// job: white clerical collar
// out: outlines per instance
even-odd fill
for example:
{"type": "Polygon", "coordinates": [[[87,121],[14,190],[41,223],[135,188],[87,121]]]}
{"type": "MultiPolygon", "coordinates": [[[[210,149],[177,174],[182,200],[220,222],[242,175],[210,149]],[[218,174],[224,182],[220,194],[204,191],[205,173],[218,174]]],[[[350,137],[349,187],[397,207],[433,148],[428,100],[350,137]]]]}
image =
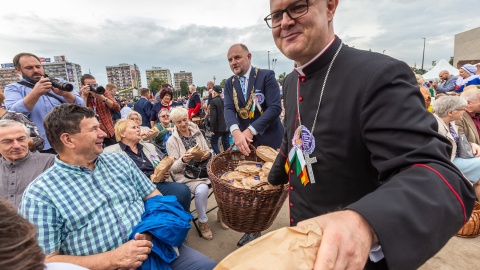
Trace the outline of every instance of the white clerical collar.
{"type": "Polygon", "coordinates": [[[321,51],[313,58],[311,60],[305,64],[299,67],[295,68],[296,72],[301,76],[306,76],[304,72],[303,73],[303,69],[310,65],[310,64],[318,59],[328,48],[332,45],[336,38],[336,35],[325,47],[322,51],[321,51]]]}
{"type": "MultiPolygon", "coordinates": [[[[246,80],[248,80],[249,79],[252,68],[251,64],[250,66],[246,73],[242,75],[241,76],[245,76],[246,80]]],[[[236,76],[239,77],[240,77],[240,76],[236,76]]]]}

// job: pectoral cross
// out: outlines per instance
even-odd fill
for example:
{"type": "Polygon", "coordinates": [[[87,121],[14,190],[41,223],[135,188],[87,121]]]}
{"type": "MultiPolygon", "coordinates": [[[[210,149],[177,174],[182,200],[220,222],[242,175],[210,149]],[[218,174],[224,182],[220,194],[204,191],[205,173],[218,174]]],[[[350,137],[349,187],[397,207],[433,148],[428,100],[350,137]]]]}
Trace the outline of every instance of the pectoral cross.
{"type": "Polygon", "coordinates": [[[307,168],[307,170],[311,184],[314,184],[315,182],[315,180],[312,168],[312,164],[316,163],[317,161],[316,157],[312,157],[312,159],[308,153],[304,153],[304,158],[307,168]]]}

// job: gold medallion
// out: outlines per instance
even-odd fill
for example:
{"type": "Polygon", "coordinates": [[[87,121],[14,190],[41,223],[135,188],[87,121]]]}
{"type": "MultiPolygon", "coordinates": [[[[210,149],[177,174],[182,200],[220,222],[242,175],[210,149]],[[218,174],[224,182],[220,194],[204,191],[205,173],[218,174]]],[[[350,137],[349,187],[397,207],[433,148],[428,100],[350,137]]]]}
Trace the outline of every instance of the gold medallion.
{"type": "MultiPolygon", "coordinates": [[[[233,100],[235,107],[236,110],[240,118],[244,119],[248,119],[249,111],[252,106],[253,102],[254,90],[254,85],[252,85],[252,89],[246,105],[244,108],[239,108],[237,93],[235,88],[234,85],[235,76],[232,76],[232,80],[231,78],[232,83],[233,91],[232,89],[233,95],[233,100]]],[[[258,73],[258,68],[255,68],[255,73],[254,78],[256,78],[258,73]]]]}
{"type": "Polygon", "coordinates": [[[240,108],[238,112],[240,117],[243,119],[248,119],[248,110],[244,108],[240,108]]]}

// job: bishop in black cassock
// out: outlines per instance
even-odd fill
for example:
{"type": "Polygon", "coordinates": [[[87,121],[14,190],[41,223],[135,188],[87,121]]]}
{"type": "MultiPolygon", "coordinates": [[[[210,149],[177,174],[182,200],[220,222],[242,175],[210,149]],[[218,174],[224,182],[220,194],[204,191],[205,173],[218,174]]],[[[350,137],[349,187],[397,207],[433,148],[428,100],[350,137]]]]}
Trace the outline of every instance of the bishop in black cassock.
{"type": "MultiPolygon", "coordinates": [[[[385,55],[349,48],[336,36],[324,52],[316,56],[310,63],[295,70],[286,77],[283,89],[285,109],[285,133],[280,151],[268,179],[273,184],[290,184],[290,224],[295,225],[301,221],[340,209],[350,209],[356,211],[368,221],[377,236],[390,269],[412,269],[417,268],[436,253],[460,228],[468,219],[473,207],[474,195],[471,185],[463,178],[461,173],[450,161],[449,154],[452,148],[448,141],[437,133],[437,123],[433,115],[426,110],[413,73],[406,64],[385,55]],[[300,122],[311,131],[315,116],[317,120],[313,134],[316,145],[311,156],[318,160],[312,166],[315,182],[302,184],[294,169],[286,173],[284,167],[289,152],[292,148],[292,138],[300,122]],[[342,46],[330,70],[319,109],[317,113],[321,90],[329,66],[340,45],[342,46]]],[[[368,261],[367,269],[385,268],[385,260],[381,266],[368,261]]]]}

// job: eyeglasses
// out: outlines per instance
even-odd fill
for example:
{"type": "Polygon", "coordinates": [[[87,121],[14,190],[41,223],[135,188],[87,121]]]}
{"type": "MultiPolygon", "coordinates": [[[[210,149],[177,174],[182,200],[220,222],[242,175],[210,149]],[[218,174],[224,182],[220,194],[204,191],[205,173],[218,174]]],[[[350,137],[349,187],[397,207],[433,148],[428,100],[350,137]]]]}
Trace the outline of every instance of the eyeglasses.
{"type": "Polygon", "coordinates": [[[296,19],[303,16],[308,13],[308,6],[309,8],[308,0],[300,0],[291,4],[284,9],[279,11],[274,12],[264,18],[264,20],[267,24],[268,27],[272,29],[280,26],[282,22],[283,18],[283,13],[287,13],[287,14],[291,20],[296,19]]]}
{"type": "Polygon", "coordinates": [[[168,115],[162,115],[159,117],[164,118],[168,118],[170,116],[168,115]]]}

